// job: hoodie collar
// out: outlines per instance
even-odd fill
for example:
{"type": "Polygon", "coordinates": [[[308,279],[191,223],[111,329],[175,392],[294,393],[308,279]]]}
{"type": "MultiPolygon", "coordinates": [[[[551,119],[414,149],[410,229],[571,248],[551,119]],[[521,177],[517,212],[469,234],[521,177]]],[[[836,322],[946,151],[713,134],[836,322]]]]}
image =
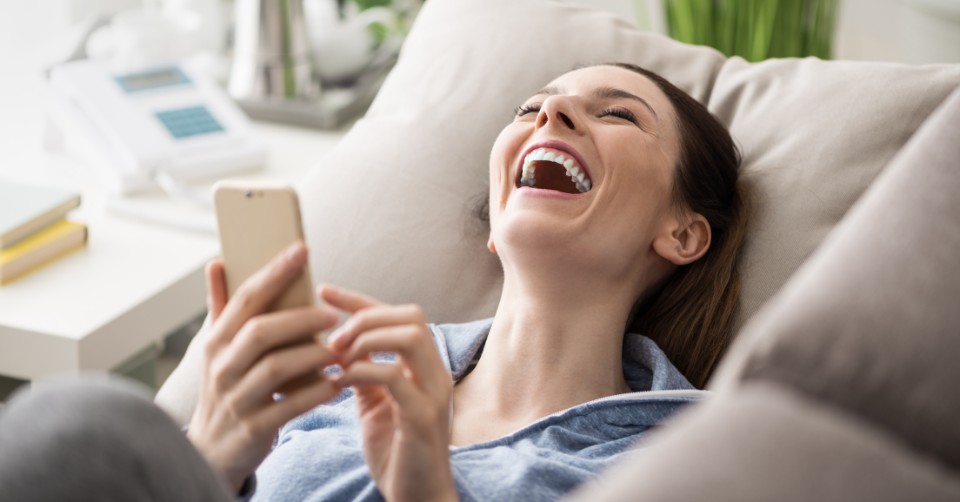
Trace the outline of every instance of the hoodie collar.
{"type": "MultiPolygon", "coordinates": [[[[628,333],[625,337],[623,356],[624,379],[634,392],[695,389],[672,363],[654,341],[642,335],[628,333]]],[[[432,330],[438,346],[447,348],[441,354],[445,364],[455,380],[459,380],[480,355],[484,344],[492,326],[493,317],[467,323],[433,325],[432,330]]]]}

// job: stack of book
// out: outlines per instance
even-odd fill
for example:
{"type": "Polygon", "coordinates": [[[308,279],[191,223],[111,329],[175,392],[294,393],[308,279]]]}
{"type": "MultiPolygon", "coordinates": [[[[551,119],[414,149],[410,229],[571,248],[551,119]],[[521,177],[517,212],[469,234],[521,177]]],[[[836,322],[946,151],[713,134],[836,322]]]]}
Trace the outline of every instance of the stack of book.
{"type": "Polygon", "coordinates": [[[30,271],[40,267],[73,250],[83,247],[87,239],[87,229],[84,224],[67,220],[67,213],[80,205],[80,197],[78,193],[43,187],[0,181],[0,285],[4,285],[30,271]]]}

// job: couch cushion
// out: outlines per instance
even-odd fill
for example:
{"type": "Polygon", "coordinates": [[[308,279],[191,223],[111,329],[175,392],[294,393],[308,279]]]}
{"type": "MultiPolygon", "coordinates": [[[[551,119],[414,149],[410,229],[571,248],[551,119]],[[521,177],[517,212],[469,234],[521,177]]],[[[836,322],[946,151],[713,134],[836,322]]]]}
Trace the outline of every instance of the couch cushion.
{"type": "Polygon", "coordinates": [[[814,58],[774,60],[751,64],[734,57],[722,67],[708,101],[708,108],[727,125],[742,147],[744,175],[754,188],[751,229],[743,256],[742,320],[753,314],[813,251],[863,191],[931,113],[960,83],[960,65],[909,66],[891,63],[822,61],[814,58]]]}
{"type": "Polygon", "coordinates": [[[960,254],[960,89],[929,119],[818,250],[781,292],[748,324],[717,372],[715,386],[725,392],[747,381],[772,380],[792,386],[876,424],[906,440],[911,445],[960,471],[960,364],[955,360],[960,352],[960,267],[957,263],[960,254]]]}
{"type": "Polygon", "coordinates": [[[485,250],[486,230],[474,220],[470,208],[486,193],[488,154],[498,131],[511,120],[511,110],[545,83],[578,64],[618,61],[632,62],[656,70],[705,103],[730,127],[744,150],[746,179],[756,188],[755,222],[746,246],[742,317],[747,317],[774,292],[815,247],[928,113],[960,82],[960,69],[955,66],[912,67],[893,64],[780,60],[749,64],[738,58],[728,60],[712,49],[681,44],[660,36],[639,32],[614,15],[556,2],[532,0],[432,0],[425,4],[406,42],[399,61],[365,118],[358,122],[342,143],[318,164],[300,187],[315,279],[362,290],[389,302],[420,303],[433,321],[465,321],[494,313],[501,283],[499,261],[485,250]]]}
{"type": "Polygon", "coordinates": [[[657,434],[653,435],[627,460],[592,482],[586,483],[569,501],[684,501],[707,500],[719,502],[775,501],[813,501],[828,502],[869,501],[880,502],[919,501],[934,502],[960,500],[960,479],[937,464],[911,450],[883,432],[853,417],[824,406],[777,384],[747,384],[737,392],[681,412],[657,434]]]}

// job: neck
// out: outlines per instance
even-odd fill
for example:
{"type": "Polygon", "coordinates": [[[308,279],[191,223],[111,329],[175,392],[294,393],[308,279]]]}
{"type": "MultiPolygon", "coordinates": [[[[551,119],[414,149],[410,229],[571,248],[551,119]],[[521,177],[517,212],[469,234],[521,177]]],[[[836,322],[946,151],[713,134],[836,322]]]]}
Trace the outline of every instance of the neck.
{"type": "Polygon", "coordinates": [[[522,280],[506,269],[504,288],[497,313],[481,357],[474,370],[459,383],[454,394],[459,417],[465,408],[480,415],[497,418],[502,422],[524,424],[555,412],[598,398],[629,391],[623,376],[622,347],[624,329],[632,304],[630,293],[607,280],[573,280],[569,277],[556,277],[552,280],[522,280]]]}

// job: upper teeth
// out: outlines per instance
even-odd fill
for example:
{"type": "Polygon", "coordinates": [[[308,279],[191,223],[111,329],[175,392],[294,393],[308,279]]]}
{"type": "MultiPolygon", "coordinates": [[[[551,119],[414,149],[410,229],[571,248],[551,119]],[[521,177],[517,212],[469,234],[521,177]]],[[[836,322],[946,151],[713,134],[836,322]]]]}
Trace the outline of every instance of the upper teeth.
{"type": "Polygon", "coordinates": [[[592,183],[585,173],[574,158],[565,156],[570,154],[545,148],[539,148],[527,154],[524,160],[521,175],[520,186],[535,186],[535,167],[532,162],[540,160],[551,161],[563,165],[567,174],[575,184],[578,191],[582,193],[590,190],[592,183]]]}

